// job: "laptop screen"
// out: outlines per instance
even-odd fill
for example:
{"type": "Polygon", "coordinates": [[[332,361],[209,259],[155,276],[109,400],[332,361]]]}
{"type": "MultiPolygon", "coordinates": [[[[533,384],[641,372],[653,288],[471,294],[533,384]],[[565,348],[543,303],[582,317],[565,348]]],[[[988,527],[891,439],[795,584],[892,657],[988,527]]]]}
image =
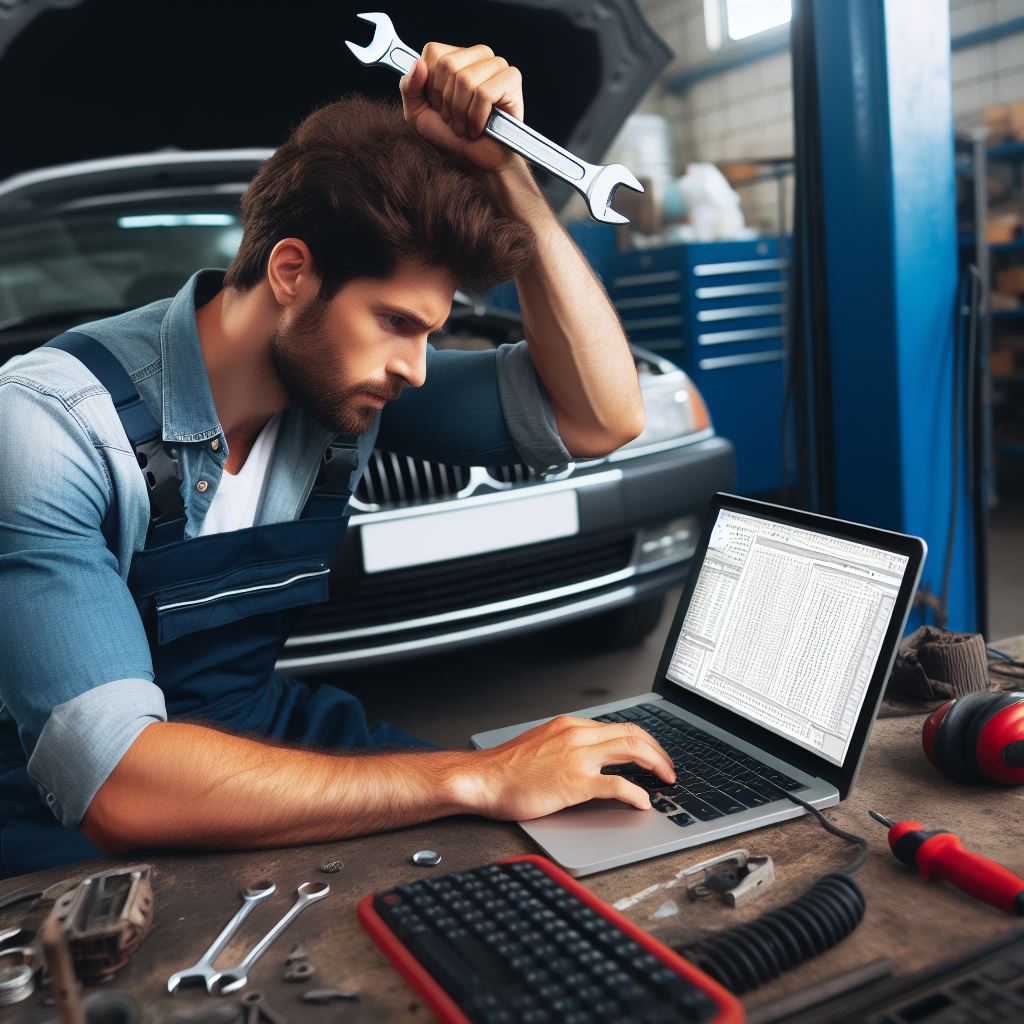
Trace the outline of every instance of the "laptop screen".
{"type": "Polygon", "coordinates": [[[720,509],[666,673],[668,680],[746,718],[838,766],[843,765],[893,612],[909,559],[907,555],[734,510],[720,509]]]}

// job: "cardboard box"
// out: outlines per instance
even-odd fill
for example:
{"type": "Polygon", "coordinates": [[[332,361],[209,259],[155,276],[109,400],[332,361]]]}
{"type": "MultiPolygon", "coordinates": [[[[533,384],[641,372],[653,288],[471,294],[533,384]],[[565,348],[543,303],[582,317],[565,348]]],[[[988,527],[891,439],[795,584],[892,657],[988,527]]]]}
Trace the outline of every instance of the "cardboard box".
{"type": "Polygon", "coordinates": [[[1015,353],[1011,351],[1006,351],[1001,350],[993,350],[990,354],[990,373],[994,376],[1010,376],[1014,374],[1016,369],[1015,353]]]}
{"type": "Polygon", "coordinates": [[[997,144],[1007,139],[1011,134],[1011,117],[1009,105],[1005,104],[990,105],[984,109],[982,120],[988,131],[989,135],[988,140],[990,144],[997,144]]]}
{"type": "Polygon", "coordinates": [[[996,276],[995,288],[996,292],[1018,295],[1024,295],[1024,266],[1016,266],[998,272],[996,276]]]}
{"type": "Polygon", "coordinates": [[[628,218],[630,228],[634,231],[647,235],[657,234],[662,229],[662,215],[658,196],[650,178],[637,178],[645,190],[642,194],[625,187],[617,189],[614,196],[613,209],[628,218]]]}
{"type": "Polygon", "coordinates": [[[1012,311],[1019,309],[1021,304],[1018,296],[997,291],[991,291],[989,297],[989,305],[990,311],[994,313],[1012,311]]]}
{"type": "Polygon", "coordinates": [[[990,217],[986,224],[985,240],[988,245],[1005,244],[1015,241],[1020,231],[1021,225],[1021,218],[1016,214],[1003,214],[990,217]]]}
{"type": "Polygon", "coordinates": [[[1009,111],[1010,131],[1015,140],[1024,141],[1024,99],[1009,104],[1009,111]]]}

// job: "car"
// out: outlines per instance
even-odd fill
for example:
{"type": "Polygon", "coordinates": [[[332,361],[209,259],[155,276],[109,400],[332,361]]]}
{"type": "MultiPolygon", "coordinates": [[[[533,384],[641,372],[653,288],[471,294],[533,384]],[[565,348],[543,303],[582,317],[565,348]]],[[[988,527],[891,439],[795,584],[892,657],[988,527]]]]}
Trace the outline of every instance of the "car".
{"type": "MultiPolygon", "coordinates": [[[[735,482],[733,446],[716,433],[698,389],[682,370],[658,356],[633,347],[648,417],[639,438],[604,458],[583,460],[552,476],[522,466],[452,466],[376,450],[351,503],[350,526],[332,567],[329,601],[309,608],[282,650],[278,668],[297,677],[440,650],[560,624],[592,649],[642,640],[658,623],[666,593],[684,580],[708,499],[735,482]]],[[[254,126],[265,81],[250,79],[251,101],[233,118],[225,114],[221,92],[208,89],[190,119],[171,106],[157,71],[167,60],[180,70],[181,19],[148,38],[146,74],[130,63],[123,79],[73,72],[83,48],[65,46],[72,22],[91,39],[89,61],[92,68],[128,44],[134,8],[71,1],[0,46],[1,65],[33,97],[49,95],[41,55],[58,47],[77,88],[60,94],[69,111],[61,133],[40,132],[17,110],[5,123],[9,143],[0,159],[0,362],[81,323],[172,295],[198,267],[227,266],[241,238],[238,198],[270,149],[240,144],[254,135],[278,140],[312,103],[337,96],[345,86],[394,95],[395,77],[382,70],[338,64],[324,39],[354,38],[368,30],[344,4],[323,5],[323,33],[302,36],[313,49],[292,97],[276,91],[257,130],[254,126]],[[222,150],[188,145],[113,157],[122,145],[206,139],[215,132],[226,141],[222,150]],[[74,163],[47,162],[59,142],[74,163]],[[85,131],[80,123],[95,108],[106,112],[85,131]]],[[[548,45],[577,48],[588,60],[539,129],[586,159],[597,159],[669,54],[642,20],[632,0],[607,0],[598,18],[588,7],[555,0],[517,4],[482,2],[391,14],[409,40],[480,32],[522,48],[527,82],[551,73],[528,23],[544,24],[548,45]]],[[[433,340],[438,346],[491,347],[523,337],[518,312],[487,297],[459,292],[449,320],[433,340]]],[[[255,60],[264,49],[287,48],[281,35],[299,28],[276,21],[272,28],[213,19],[193,45],[214,48],[218,32],[244,29],[245,37],[222,47],[223,59],[255,60]]],[[[544,181],[545,191],[557,208],[569,195],[564,182],[544,181]]]]}
{"type": "MultiPolygon", "coordinates": [[[[449,647],[599,614],[588,630],[603,645],[636,642],[657,624],[665,592],[683,581],[695,545],[701,515],[711,494],[730,487],[734,478],[732,446],[716,435],[698,390],[681,370],[653,353],[633,348],[647,415],[642,435],[607,457],[581,461],[551,476],[521,465],[463,467],[422,460],[376,449],[351,503],[350,527],[332,567],[330,600],[310,608],[285,645],[279,668],[298,676],[348,665],[449,647]]],[[[196,267],[227,264],[241,237],[238,197],[269,150],[161,154],[87,162],[15,176],[0,188],[0,359],[31,349],[66,328],[173,294],[196,267]]],[[[438,347],[481,348],[520,339],[519,316],[459,291],[450,318],[432,342],[438,347]]]]}

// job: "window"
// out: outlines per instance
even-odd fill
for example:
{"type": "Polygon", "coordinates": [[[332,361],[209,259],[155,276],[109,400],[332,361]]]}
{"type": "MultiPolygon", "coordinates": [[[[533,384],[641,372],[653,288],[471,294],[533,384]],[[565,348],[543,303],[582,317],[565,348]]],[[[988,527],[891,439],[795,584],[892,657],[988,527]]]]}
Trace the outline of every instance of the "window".
{"type": "Polygon", "coordinates": [[[792,0],[705,0],[705,25],[708,48],[713,51],[720,49],[727,43],[749,38],[760,33],[787,23],[792,17],[792,0]]]}

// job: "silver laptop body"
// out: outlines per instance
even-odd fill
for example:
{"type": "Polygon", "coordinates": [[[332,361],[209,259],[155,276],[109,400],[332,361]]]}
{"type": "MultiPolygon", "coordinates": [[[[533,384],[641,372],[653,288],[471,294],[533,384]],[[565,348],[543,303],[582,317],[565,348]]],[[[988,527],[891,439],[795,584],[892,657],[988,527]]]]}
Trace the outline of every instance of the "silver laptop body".
{"type": "MultiPolygon", "coordinates": [[[[640,704],[659,710],[663,721],[695,727],[740,753],[723,755],[726,766],[767,777],[775,772],[793,781],[792,792],[802,800],[822,809],[844,800],[852,786],[906,623],[927,550],[922,539],[721,493],[712,500],[651,692],[571,712],[578,717],[635,716],[640,704]],[[737,762],[747,757],[765,766],[763,771],[737,762]]],[[[684,788],[682,796],[658,797],[662,811],[640,812],[615,800],[593,800],[520,825],[545,852],[573,875],[581,876],[730,836],[804,814],[804,808],[784,797],[705,820],[685,811],[703,803],[684,788]]],[[[542,719],[473,735],[477,748],[492,748],[547,720],[542,719]]]]}

